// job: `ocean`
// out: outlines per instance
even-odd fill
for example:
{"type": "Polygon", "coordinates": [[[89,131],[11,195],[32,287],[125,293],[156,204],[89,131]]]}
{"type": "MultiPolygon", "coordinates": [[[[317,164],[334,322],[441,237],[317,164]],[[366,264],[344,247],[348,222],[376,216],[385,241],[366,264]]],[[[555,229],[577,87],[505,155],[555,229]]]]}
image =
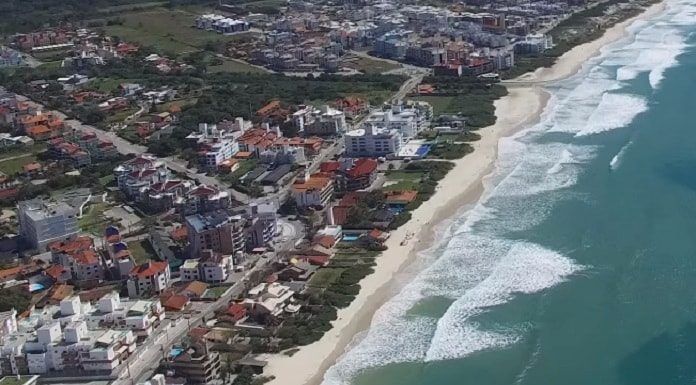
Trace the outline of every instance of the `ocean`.
{"type": "Polygon", "coordinates": [[[416,274],[377,312],[370,328],[326,374],[323,385],[438,385],[461,384],[484,385],[617,385],[696,384],[696,33],[696,1],[667,1],[664,12],[629,26],[630,35],[603,48],[601,55],[590,60],[577,75],[547,86],[551,97],[539,123],[501,141],[495,171],[485,182],[486,191],[480,201],[450,222],[440,243],[419,258],[416,274]]]}

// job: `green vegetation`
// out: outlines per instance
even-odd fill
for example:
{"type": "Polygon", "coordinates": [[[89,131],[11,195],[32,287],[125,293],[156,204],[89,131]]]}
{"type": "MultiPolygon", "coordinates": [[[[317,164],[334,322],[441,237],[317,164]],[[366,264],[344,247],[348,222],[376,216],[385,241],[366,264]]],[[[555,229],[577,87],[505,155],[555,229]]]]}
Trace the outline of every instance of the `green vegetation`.
{"type": "Polygon", "coordinates": [[[119,15],[123,12],[160,5],[172,6],[190,4],[210,4],[215,2],[210,0],[170,0],[154,2],[150,0],[66,0],[62,1],[50,0],[34,0],[30,1],[9,0],[0,2],[0,15],[4,15],[0,21],[0,33],[7,34],[32,31],[49,26],[55,26],[63,22],[81,21],[101,16],[119,15]]]}
{"type": "Polygon", "coordinates": [[[1,172],[7,175],[14,175],[17,173],[22,171],[24,165],[31,163],[36,161],[36,156],[29,154],[19,155],[9,159],[5,160],[0,160],[0,172],[1,172]]]}
{"type": "Polygon", "coordinates": [[[319,288],[326,288],[333,283],[338,280],[338,279],[345,269],[342,268],[325,268],[317,270],[308,283],[308,287],[319,288]]]}
{"type": "Polygon", "coordinates": [[[231,120],[236,117],[257,120],[256,111],[270,101],[275,99],[280,100],[284,108],[312,100],[320,100],[329,101],[350,95],[366,97],[374,104],[383,102],[387,96],[398,90],[403,80],[402,76],[388,75],[359,75],[348,77],[323,74],[317,77],[299,78],[286,76],[279,74],[217,73],[204,75],[205,82],[209,87],[204,94],[197,98],[197,103],[184,109],[180,118],[180,123],[171,136],[150,144],[149,151],[155,154],[171,154],[182,148],[186,142],[184,138],[202,122],[218,122],[225,119],[231,120]]]}
{"type": "Polygon", "coordinates": [[[555,45],[552,49],[536,55],[515,55],[515,65],[512,69],[502,72],[501,76],[506,79],[513,78],[542,67],[549,67],[555,63],[557,58],[574,47],[598,39],[609,28],[620,22],[636,15],[641,12],[643,8],[657,2],[656,0],[641,0],[637,1],[627,0],[608,0],[597,4],[592,7],[577,13],[562,21],[549,32],[555,45]],[[603,23],[599,22],[601,16],[603,23]]]}
{"type": "Polygon", "coordinates": [[[13,287],[0,290],[0,312],[8,311],[14,308],[18,313],[22,313],[29,308],[31,299],[31,294],[24,288],[20,286],[13,287]]]}
{"type": "Polygon", "coordinates": [[[177,9],[158,9],[124,14],[114,19],[103,28],[108,35],[117,37],[125,41],[135,42],[141,45],[152,47],[162,52],[170,52],[176,56],[208,47],[223,45],[228,42],[240,39],[242,35],[234,35],[228,36],[217,34],[213,32],[200,30],[194,27],[197,14],[177,9]]]}
{"type": "Polygon", "coordinates": [[[136,264],[141,264],[146,262],[151,259],[156,255],[154,250],[151,245],[148,239],[142,239],[144,240],[133,241],[128,243],[128,248],[136,264]]]}
{"type": "Polygon", "coordinates": [[[387,182],[392,182],[389,184],[384,186],[382,190],[385,191],[408,190],[418,190],[421,179],[426,175],[422,172],[391,171],[386,174],[387,178],[387,182]]]}
{"type": "Polygon", "coordinates": [[[433,107],[433,112],[436,117],[443,114],[450,114],[461,115],[466,121],[467,127],[484,127],[494,124],[496,120],[493,102],[499,98],[507,94],[507,90],[501,84],[493,83],[489,80],[470,77],[449,77],[432,76],[424,78],[423,83],[434,85],[437,95],[430,96],[419,96],[412,99],[430,102],[433,107]]]}
{"type": "Polygon", "coordinates": [[[78,219],[78,224],[81,230],[95,235],[100,236],[104,233],[104,229],[111,223],[103,215],[104,211],[108,209],[109,205],[104,202],[98,202],[100,203],[91,204],[84,208],[82,217],[78,219]]]}
{"type": "Polygon", "coordinates": [[[27,375],[23,375],[25,376],[20,376],[19,379],[17,377],[13,376],[7,376],[0,379],[0,385],[23,385],[33,376],[27,375]]]}
{"type": "Polygon", "coordinates": [[[227,286],[217,286],[219,287],[214,287],[207,289],[203,295],[204,298],[219,298],[230,288],[227,286]]]}
{"type": "Polygon", "coordinates": [[[375,59],[361,56],[359,56],[350,59],[345,62],[346,66],[357,70],[363,73],[368,74],[380,74],[389,71],[397,69],[401,67],[401,65],[392,63],[384,60],[375,59]]]}
{"type": "Polygon", "coordinates": [[[208,72],[212,73],[223,72],[262,73],[267,72],[262,69],[247,63],[240,61],[228,59],[224,59],[221,64],[215,65],[210,65],[208,68],[208,72]]]}

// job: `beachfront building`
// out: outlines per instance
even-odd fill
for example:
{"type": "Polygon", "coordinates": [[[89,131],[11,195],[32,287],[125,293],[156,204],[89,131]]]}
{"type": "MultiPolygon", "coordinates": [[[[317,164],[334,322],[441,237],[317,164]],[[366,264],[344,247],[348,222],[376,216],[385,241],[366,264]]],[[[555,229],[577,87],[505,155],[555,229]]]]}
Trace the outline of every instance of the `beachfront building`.
{"type": "Polygon", "coordinates": [[[79,210],[65,202],[35,199],[36,200],[23,201],[18,204],[18,217],[20,234],[33,249],[43,250],[51,242],[70,239],[76,236],[79,231],[77,222],[77,218],[79,210]]]}
{"type": "Polygon", "coordinates": [[[345,143],[345,155],[349,157],[384,157],[391,156],[398,153],[401,148],[403,140],[403,136],[399,130],[386,128],[380,128],[366,123],[362,128],[353,130],[348,132],[344,135],[345,143]]]}

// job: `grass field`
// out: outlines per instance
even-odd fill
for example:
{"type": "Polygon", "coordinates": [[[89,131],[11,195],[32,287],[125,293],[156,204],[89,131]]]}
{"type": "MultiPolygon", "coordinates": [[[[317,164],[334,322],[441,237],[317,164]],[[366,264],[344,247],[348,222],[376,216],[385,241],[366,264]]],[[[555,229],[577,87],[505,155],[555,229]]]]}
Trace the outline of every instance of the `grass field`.
{"type": "Polygon", "coordinates": [[[104,78],[92,79],[88,84],[87,88],[103,93],[109,94],[118,89],[119,85],[122,83],[126,83],[130,82],[126,79],[104,78]]]}
{"type": "Polygon", "coordinates": [[[411,98],[412,100],[423,101],[430,103],[433,107],[433,114],[436,116],[443,114],[453,113],[457,113],[461,111],[461,109],[457,102],[457,97],[453,96],[419,96],[411,98]]]}
{"type": "Polygon", "coordinates": [[[197,14],[180,10],[155,9],[146,11],[123,14],[118,17],[124,20],[123,24],[104,27],[106,33],[112,36],[118,36],[121,40],[129,41],[152,47],[163,52],[172,52],[177,55],[198,50],[210,41],[231,41],[238,39],[240,35],[225,36],[213,32],[196,29],[194,24],[197,14]]]}
{"type": "Polygon", "coordinates": [[[362,72],[366,74],[380,74],[384,72],[396,69],[402,66],[381,60],[363,57],[356,57],[346,61],[345,64],[346,66],[357,70],[362,72]]]}
{"type": "Polygon", "coordinates": [[[82,217],[78,221],[79,226],[82,231],[91,233],[91,234],[99,236],[103,235],[105,227],[111,223],[103,215],[104,211],[108,209],[108,204],[103,202],[91,204],[84,209],[82,217]]]}
{"type": "Polygon", "coordinates": [[[152,257],[156,254],[155,253],[150,244],[149,240],[144,239],[142,240],[129,242],[128,247],[134,260],[135,260],[136,264],[141,264],[148,261],[152,257]]]}
{"type": "Polygon", "coordinates": [[[18,172],[22,171],[23,166],[32,162],[36,161],[36,156],[29,154],[24,155],[26,156],[21,156],[13,158],[8,160],[0,161],[0,172],[1,172],[7,175],[13,175],[18,172]]]}
{"type": "Polygon", "coordinates": [[[345,269],[343,268],[322,268],[317,270],[309,281],[307,285],[311,287],[318,288],[325,288],[333,283],[338,279],[345,269]]]}
{"type": "Polygon", "coordinates": [[[420,182],[422,178],[423,174],[422,172],[413,172],[395,171],[391,171],[385,176],[387,176],[386,180],[387,184],[382,188],[386,191],[403,190],[418,190],[420,182]]]}
{"type": "Polygon", "coordinates": [[[266,71],[246,63],[241,62],[232,60],[224,60],[222,65],[210,66],[208,68],[208,72],[214,73],[223,72],[234,72],[265,73],[266,71]]]}

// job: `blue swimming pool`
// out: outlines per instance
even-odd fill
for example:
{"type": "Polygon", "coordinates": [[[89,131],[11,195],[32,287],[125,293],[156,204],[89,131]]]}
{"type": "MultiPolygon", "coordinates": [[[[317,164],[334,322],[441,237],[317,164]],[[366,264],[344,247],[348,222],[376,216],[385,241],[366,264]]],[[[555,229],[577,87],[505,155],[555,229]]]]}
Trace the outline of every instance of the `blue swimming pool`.
{"type": "Polygon", "coordinates": [[[358,240],[359,239],[359,235],[353,234],[348,234],[343,236],[342,240],[348,242],[353,242],[358,240]]]}

